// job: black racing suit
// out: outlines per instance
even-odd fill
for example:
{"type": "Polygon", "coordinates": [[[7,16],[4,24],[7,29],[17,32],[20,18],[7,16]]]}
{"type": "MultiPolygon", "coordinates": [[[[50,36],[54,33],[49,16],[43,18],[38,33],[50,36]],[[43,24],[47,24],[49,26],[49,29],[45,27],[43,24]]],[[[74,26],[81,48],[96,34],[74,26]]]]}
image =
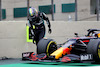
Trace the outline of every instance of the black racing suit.
{"type": "Polygon", "coordinates": [[[45,19],[48,25],[49,29],[51,29],[50,26],[51,28],[50,22],[48,18],[45,14],[46,13],[38,12],[38,17],[33,17],[29,16],[28,21],[29,19],[29,23],[30,25],[29,26],[31,30],[32,35],[33,37],[32,36],[33,40],[33,44],[35,40],[36,42],[36,46],[40,39],[42,39],[45,35],[45,28],[44,21],[45,19]],[[33,24],[35,27],[35,29],[33,29],[33,24]]]}

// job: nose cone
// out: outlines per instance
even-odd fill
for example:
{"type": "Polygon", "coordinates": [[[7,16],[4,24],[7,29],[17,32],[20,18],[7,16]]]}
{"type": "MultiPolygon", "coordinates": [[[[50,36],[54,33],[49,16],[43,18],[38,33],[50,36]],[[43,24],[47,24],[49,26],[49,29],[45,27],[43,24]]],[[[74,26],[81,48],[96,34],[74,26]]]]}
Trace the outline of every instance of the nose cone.
{"type": "Polygon", "coordinates": [[[72,51],[68,48],[66,48],[62,47],[58,49],[49,56],[54,56],[56,58],[54,59],[59,59],[61,57],[66,54],[70,54],[70,51],[72,51]]]}

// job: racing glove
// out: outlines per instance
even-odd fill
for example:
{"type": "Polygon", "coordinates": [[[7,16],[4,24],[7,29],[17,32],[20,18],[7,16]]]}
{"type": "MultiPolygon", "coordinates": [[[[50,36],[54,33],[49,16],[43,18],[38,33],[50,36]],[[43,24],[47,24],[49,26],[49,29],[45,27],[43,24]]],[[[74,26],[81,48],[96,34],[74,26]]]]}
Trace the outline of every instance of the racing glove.
{"type": "Polygon", "coordinates": [[[52,32],[52,31],[49,27],[48,33],[51,34],[52,32]]]}

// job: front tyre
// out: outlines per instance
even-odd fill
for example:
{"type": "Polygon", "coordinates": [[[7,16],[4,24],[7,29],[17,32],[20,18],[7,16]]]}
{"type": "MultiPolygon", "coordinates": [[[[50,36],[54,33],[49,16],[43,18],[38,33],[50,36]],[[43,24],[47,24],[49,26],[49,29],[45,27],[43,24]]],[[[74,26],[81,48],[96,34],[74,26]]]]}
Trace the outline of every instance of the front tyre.
{"type": "Polygon", "coordinates": [[[56,42],[52,39],[42,39],[38,42],[37,47],[37,54],[46,53],[47,55],[48,56],[56,50],[57,50],[57,46],[56,42]]]}
{"type": "Polygon", "coordinates": [[[87,53],[92,54],[93,54],[93,59],[96,61],[100,61],[100,39],[91,39],[88,45],[87,46],[87,53]]]}

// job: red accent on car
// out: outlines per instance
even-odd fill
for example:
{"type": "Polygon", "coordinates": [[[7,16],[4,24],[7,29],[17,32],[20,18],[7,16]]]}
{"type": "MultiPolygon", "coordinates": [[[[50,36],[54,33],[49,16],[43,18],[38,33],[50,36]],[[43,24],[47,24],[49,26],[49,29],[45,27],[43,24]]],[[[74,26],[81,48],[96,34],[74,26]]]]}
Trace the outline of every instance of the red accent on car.
{"type": "Polygon", "coordinates": [[[70,54],[70,49],[69,48],[65,48],[64,50],[63,48],[63,55],[67,54],[65,53],[70,54]]]}
{"type": "Polygon", "coordinates": [[[85,41],[81,41],[84,42],[89,42],[89,40],[83,40],[85,41]]]}

